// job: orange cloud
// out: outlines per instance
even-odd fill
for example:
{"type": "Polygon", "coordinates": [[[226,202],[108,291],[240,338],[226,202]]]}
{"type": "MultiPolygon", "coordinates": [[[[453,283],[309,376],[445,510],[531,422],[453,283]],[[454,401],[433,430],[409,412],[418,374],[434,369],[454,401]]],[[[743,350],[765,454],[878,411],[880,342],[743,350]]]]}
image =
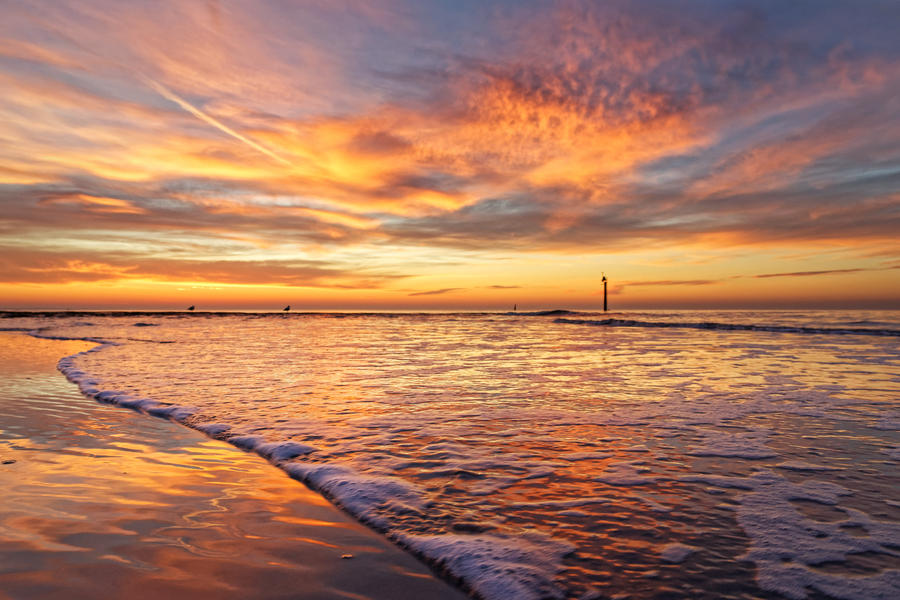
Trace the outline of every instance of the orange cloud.
{"type": "MultiPolygon", "coordinates": [[[[302,280],[333,287],[391,280],[366,272],[422,275],[446,265],[497,261],[497,270],[478,281],[448,277],[421,285],[451,300],[484,288],[508,264],[524,272],[550,253],[568,261],[587,256],[609,261],[660,262],[683,250],[716,252],[724,265],[740,248],[805,254],[793,264],[769,257],[771,267],[746,267],[741,276],[762,272],[876,272],[884,260],[897,260],[898,193],[896,98],[900,96],[900,50],[884,20],[862,9],[845,29],[830,27],[837,15],[812,13],[802,28],[775,6],[746,10],[713,3],[685,10],[665,3],[518,3],[446,19],[439,5],[384,2],[211,4],[172,1],[150,5],[98,1],[61,3],[38,12],[27,4],[12,6],[1,23],[0,102],[0,244],[18,250],[22,266],[6,264],[10,281],[167,279],[167,268],[181,281],[296,286],[302,280]],[[80,263],[47,258],[47,253],[87,249],[80,263]],[[131,251],[127,265],[99,247],[131,251]]],[[[678,274],[633,276],[632,291],[662,283],[720,281],[680,265],[678,274]]]]}
{"type": "Polygon", "coordinates": [[[138,215],[147,213],[144,209],[135,206],[128,201],[116,198],[102,197],[83,194],[76,194],[72,195],[46,198],[39,202],[39,204],[49,205],[56,204],[64,204],[77,205],[90,212],[107,213],[132,214],[138,215]]]}

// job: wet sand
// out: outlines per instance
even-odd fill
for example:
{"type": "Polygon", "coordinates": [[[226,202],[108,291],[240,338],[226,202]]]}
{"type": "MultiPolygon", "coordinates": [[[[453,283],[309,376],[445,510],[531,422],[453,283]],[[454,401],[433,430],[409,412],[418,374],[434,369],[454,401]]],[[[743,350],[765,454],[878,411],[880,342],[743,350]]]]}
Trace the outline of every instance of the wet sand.
{"type": "Polygon", "coordinates": [[[59,358],[91,347],[90,343],[41,340],[18,334],[0,333],[0,464],[0,545],[0,598],[168,598],[242,598],[462,599],[465,595],[433,575],[428,568],[261,459],[179,425],[88,400],[54,368],[59,358]]]}

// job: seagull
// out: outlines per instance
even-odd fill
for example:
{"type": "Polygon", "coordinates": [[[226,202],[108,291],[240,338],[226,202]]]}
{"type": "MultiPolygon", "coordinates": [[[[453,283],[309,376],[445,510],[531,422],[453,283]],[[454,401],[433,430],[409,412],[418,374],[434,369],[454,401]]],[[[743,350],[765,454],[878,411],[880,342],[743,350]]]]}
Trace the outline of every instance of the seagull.
{"type": "Polygon", "coordinates": [[[195,310],[195,306],[193,305],[192,305],[187,308],[188,311],[193,311],[195,310]]]}
{"type": "Polygon", "coordinates": [[[289,305],[282,309],[284,313],[290,311],[290,305],[289,305]]]}

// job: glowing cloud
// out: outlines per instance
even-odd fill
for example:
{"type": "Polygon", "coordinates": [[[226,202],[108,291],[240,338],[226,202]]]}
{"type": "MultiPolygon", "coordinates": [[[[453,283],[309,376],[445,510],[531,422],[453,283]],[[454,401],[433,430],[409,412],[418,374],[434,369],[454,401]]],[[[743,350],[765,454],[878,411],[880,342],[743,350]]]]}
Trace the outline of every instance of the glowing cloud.
{"type": "Polygon", "coordinates": [[[764,303],[781,293],[784,303],[891,306],[899,301],[897,232],[900,228],[900,46],[895,32],[900,6],[835,2],[798,5],[730,2],[495,2],[468,6],[423,2],[240,3],[63,1],[39,7],[24,2],[9,7],[0,26],[0,246],[6,249],[1,281],[31,290],[4,294],[30,306],[52,301],[80,281],[126,286],[196,283],[250,287],[235,302],[279,288],[316,290],[316,306],[491,307],[520,303],[597,306],[597,273],[609,273],[618,301],[644,306],[764,303]],[[833,273],[849,283],[838,290],[820,282],[833,273]]]}

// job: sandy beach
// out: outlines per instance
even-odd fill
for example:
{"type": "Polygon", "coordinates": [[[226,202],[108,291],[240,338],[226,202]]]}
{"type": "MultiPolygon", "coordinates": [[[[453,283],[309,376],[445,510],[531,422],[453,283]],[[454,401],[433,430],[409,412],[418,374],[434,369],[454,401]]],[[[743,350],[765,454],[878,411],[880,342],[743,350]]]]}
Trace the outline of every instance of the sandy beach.
{"type": "Polygon", "coordinates": [[[0,400],[0,562],[0,598],[261,598],[448,599],[465,597],[417,561],[261,459],[177,424],[88,400],[54,368],[59,358],[92,347],[92,343],[42,340],[4,332],[0,336],[0,376],[5,381],[0,400]]]}

